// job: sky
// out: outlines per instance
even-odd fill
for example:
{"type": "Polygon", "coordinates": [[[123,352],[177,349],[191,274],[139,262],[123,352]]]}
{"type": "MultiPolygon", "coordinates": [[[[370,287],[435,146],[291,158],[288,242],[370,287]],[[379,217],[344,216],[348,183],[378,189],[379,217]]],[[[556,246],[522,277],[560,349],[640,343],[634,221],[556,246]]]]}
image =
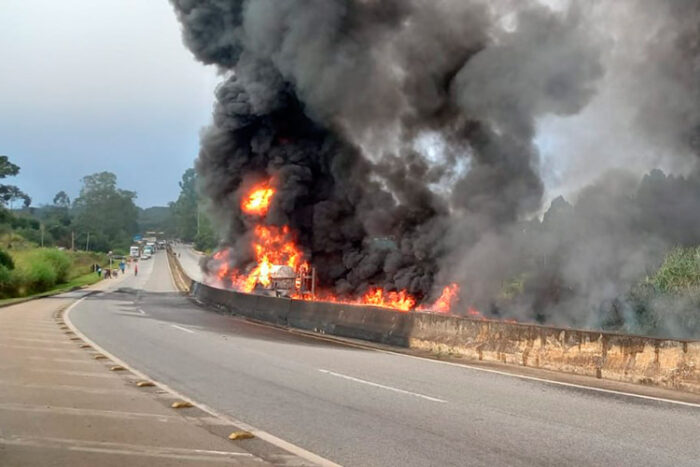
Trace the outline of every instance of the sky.
{"type": "MultiPolygon", "coordinates": [[[[20,175],[4,182],[17,185],[32,197],[34,206],[51,203],[56,192],[63,190],[73,199],[78,195],[82,176],[105,170],[117,173],[119,187],[137,192],[137,204],[142,207],[164,205],[176,199],[179,192],[178,181],[197,156],[200,130],[210,122],[216,84],[221,80],[214,68],[197,62],[182,43],[180,28],[168,0],[0,0],[0,153],[21,167],[20,175]]],[[[656,155],[639,156],[648,151],[628,128],[629,117],[610,107],[613,99],[601,92],[579,116],[564,118],[551,116],[540,119],[535,142],[541,153],[541,171],[547,189],[543,209],[558,194],[570,195],[597,177],[603,168],[636,168],[640,174],[656,165],[673,172],[678,168],[662,166],[656,155]],[[597,154],[597,163],[591,164],[591,154],[597,154]]],[[[566,0],[541,0],[556,7],[566,0]]]]}
{"type": "Polygon", "coordinates": [[[0,153],[21,167],[20,175],[3,181],[18,186],[33,198],[33,206],[50,203],[57,192],[64,189],[73,200],[78,195],[82,176],[105,170],[116,173],[119,187],[138,192],[137,205],[144,207],[164,205],[178,197],[178,181],[197,156],[200,130],[210,122],[214,88],[219,80],[215,69],[196,62],[182,42],[179,26],[168,0],[0,0],[0,153]]]}

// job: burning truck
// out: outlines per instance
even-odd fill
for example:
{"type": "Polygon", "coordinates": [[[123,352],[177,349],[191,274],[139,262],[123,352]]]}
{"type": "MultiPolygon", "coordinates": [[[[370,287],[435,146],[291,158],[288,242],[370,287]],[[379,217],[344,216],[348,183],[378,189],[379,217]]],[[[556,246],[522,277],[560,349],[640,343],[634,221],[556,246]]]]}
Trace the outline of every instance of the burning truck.
{"type": "MultiPolygon", "coordinates": [[[[416,297],[404,290],[386,290],[381,287],[372,286],[359,298],[344,297],[330,291],[317,287],[317,270],[305,259],[305,255],[296,243],[296,234],[288,225],[278,226],[265,224],[264,219],[276,194],[271,180],[267,180],[253,187],[243,198],[240,204],[241,211],[255,224],[252,230],[251,247],[254,258],[244,269],[231,268],[231,249],[222,249],[213,254],[207,266],[213,285],[246,293],[251,293],[302,300],[325,301],[329,302],[376,306],[406,312],[415,310],[448,313],[453,305],[458,299],[459,288],[456,283],[446,286],[437,300],[429,305],[419,305],[416,297]]],[[[474,315],[479,313],[470,308],[467,313],[474,315]]],[[[390,241],[382,238],[380,243],[386,243],[390,241]]]]}

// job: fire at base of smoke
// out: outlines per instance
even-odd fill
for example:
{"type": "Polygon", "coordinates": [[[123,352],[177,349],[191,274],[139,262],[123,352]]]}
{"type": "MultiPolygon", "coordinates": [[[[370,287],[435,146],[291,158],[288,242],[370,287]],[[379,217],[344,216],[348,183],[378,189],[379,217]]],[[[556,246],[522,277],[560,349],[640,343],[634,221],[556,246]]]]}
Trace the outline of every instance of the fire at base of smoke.
{"type": "MultiPolygon", "coordinates": [[[[325,0],[316,2],[260,0],[241,2],[172,0],[184,30],[185,43],[201,61],[221,67],[227,77],[217,90],[213,126],[203,133],[197,168],[214,217],[220,221],[228,266],[224,276],[243,282],[235,288],[251,290],[267,281],[273,266],[316,268],[320,292],[331,296],[395,301],[405,308],[439,302],[451,283],[459,284],[463,314],[472,303],[490,316],[581,326],[601,326],[616,313],[632,324],[639,314],[607,303],[627,303],[626,292],[659,264],[671,246],[700,244],[698,148],[700,129],[700,85],[697,1],[562,2],[555,10],[538,1],[325,0]],[[537,148],[533,143],[538,118],[576,115],[602,94],[610,104],[594,126],[604,128],[611,117],[632,116],[620,126],[666,159],[685,162],[686,177],[674,177],[652,172],[642,182],[620,173],[609,174],[582,192],[574,205],[558,199],[541,220],[524,221],[540,211],[544,190],[537,148]],[[426,157],[414,143],[424,134],[440,135],[442,158],[426,157]],[[449,179],[450,190],[433,190],[437,186],[449,179]],[[390,247],[382,247],[377,239],[389,239],[390,247]],[[467,167],[455,177],[454,166],[467,167]]],[[[579,159],[595,168],[596,144],[579,159]]],[[[608,146],[618,147],[596,133],[586,137],[608,146]]]]}

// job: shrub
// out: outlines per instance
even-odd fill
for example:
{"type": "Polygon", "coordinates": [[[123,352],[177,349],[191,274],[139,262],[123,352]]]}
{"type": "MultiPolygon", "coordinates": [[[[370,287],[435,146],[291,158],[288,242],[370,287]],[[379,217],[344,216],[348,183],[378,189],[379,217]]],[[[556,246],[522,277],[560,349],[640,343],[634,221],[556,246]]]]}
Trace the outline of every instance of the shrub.
{"type": "Polygon", "coordinates": [[[30,264],[24,279],[30,293],[38,293],[51,289],[57,282],[57,274],[52,265],[52,264],[47,261],[43,261],[38,259],[30,264]]]}
{"type": "Polygon", "coordinates": [[[658,270],[644,281],[631,288],[627,296],[627,302],[633,311],[632,319],[627,320],[626,326],[632,326],[631,332],[681,338],[700,338],[700,247],[693,248],[676,248],[669,253],[658,270]]]}
{"type": "Polygon", "coordinates": [[[13,296],[16,292],[16,285],[15,276],[11,270],[7,267],[0,264],[0,297],[4,298],[13,296]]]}
{"type": "Polygon", "coordinates": [[[663,292],[680,293],[688,291],[700,286],[700,247],[694,248],[676,248],[668,254],[659,270],[651,277],[647,281],[654,286],[656,290],[663,292]]]}
{"type": "Polygon", "coordinates": [[[47,262],[53,269],[55,273],[55,283],[62,283],[68,281],[72,262],[69,256],[66,252],[54,249],[46,249],[41,251],[40,249],[37,260],[40,262],[47,262]]]}
{"type": "Polygon", "coordinates": [[[10,255],[10,254],[5,251],[1,249],[0,250],[0,265],[5,267],[6,269],[11,270],[15,267],[13,258],[10,255]]]}

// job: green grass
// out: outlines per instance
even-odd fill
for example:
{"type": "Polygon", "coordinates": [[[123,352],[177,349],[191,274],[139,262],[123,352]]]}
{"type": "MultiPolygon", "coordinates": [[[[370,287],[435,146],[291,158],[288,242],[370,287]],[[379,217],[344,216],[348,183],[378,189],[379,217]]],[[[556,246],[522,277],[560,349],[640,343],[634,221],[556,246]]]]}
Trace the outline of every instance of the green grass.
{"type": "Polygon", "coordinates": [[[109,263],[106,255],[92,252],[75,252],[50,248],[40,248],[25,245],[7,251],[11,256],[15,267],[12,269],[4,266],[0,267],[0,304],[20,298],[41,296],[45,294],[52,294],[94,282],[99,279],[92,269],[96,263],[104,267],[109,263]]]}
{"type": "MultiPolygon", "coordinates": [[[[70,280],[79,276],[84,275],[92,271],[91,268],[93,264],[99,264],[104,267],[108,264],[108,259],[107,255],[99,253],[79,251],[63,251],[69,256],[72,261],[67,274],[67,279],[70,280]]],[[[23,269],[28,269],[30,265],[34,262],[38,253],[42,251],[58,251],[54,249],[28,248],[18,249],[8,251],[15,262],[16,268],[23,269]]]]}
{"type": "Polygon", "coordinates": [[[27,300],[49,296],[66,292],[78,288],[87,286],[99,282],[100,278],[94,273],[89,273],[78,276],[67,282],[60,284],[49,290],[39,293],[22,297],[8,298],[0,300],[0,307],[9,305],[27,300]]]}
{"type": "Polygon", "coordinates": [[[693,248],[676,248],[667,255],[664,262],[657,272],[651,277],[646,280],[651,285],[658,291],[666,293],[687,293],[700,288],[700,247],[693,248]]]}

